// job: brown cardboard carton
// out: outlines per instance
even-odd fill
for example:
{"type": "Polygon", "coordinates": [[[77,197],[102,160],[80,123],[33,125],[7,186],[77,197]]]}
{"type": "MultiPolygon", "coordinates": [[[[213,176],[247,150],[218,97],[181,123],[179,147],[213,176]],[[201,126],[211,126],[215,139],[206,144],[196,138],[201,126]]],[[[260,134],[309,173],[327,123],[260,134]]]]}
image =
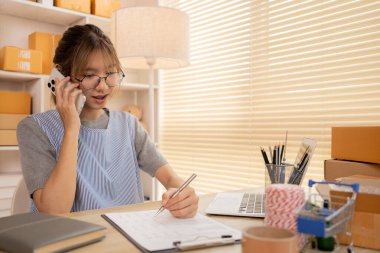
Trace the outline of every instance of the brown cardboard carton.
{"type": "Polygon", "coordinates": [[[53,55],[54,58],[56,48],[58,47],[59,42],[62,38],[63,35],[61,34],[54,34],[53,45],[53,52],[54,50],[53,55]]]}
{"type": "Polygon", "coordinates": [[[16,133],[16,130],[0,130],[0,146],[14,146],[18,145],[16,133]]]}
{"type": "Polygon", "coordinates": [[[0,69],[10,71],[24,72],[28,72],[38,74],[42,74],[42,52],[37,50],[25,49],[14,47],[9,46],[5,46],[0,49],[0,69]]]}
{"type": "Polygon", "coordinates": [[[62,35],[56,35],[48,33],[40,32],[35,32],[31,34],[30,34],[28,40],[29,38],[29,48],[32,49],[38,50],[42,52],[42,58],[43,70],[42,70],[44,74],[50,74],[51,70],[53,67],[53,58],[55,54],[55,50],[62,35]]]}
{"type": "Polygon", "coordinates": [[[331,153],[331,157],[336,159],[358,161],[372,163],[380,163],[380,126],[365,126],[361,127],[332,127],[331,153]]]}
{"type": "MultiPolygon", "coordinates": [[[[380,249],[380,240],[378,240],[378,234],[380,230],[380,195],[366,193],[362,193],[358,192],[355,204],[355,209],[352,222],[352,228],[353,242],[355,246],[364,247],[362,248],[380,249]]],[[[344,234],[340,234],[338,237],[340,243],[346,244],[350,243],[350,238],[344,234]]],[[[345,192],[331,191],[331,194],[341,196],[350,196],[350,194],[345,192]]],[[[343,178],[340,180],[343,182],[352,182],[352,179],[358,178],[358,182],[360,183],[360,177],[355,176],[347,177],[351,180],[347,181],[343,178]]],[[[380,188],[380,177],[377,177],[377,184],[380,188]]],[[[334,201],[333,197],[331,201],[334,201]]]]}
{"type": "Polygon", "coordinates": [[[54,6],[56,6],[62,8],[68,9],[76,11],[90,14],[91,12],[91,0],[54,0],[54,6]]]}
{"type": "Polygon", "coordinates": [[[380,164],[370,163],[366,163],[349,161],[335,160],[325,160],[324,167],[324,177],[326,181],[333,181],[338,178],[345,177],[357,174],[372,176],[380,176],[380,164]]]}
{"type": "Polygon", "coordinates": [[[0,113],[3,114],[31,114],[31,96],[30,94],[26,92],[4,91],[0,91],[0,113]]]}
{"type": "Polygon", "coordinates": [[[26,114],[0,114],[0,130],[13,130],[17,129],[17,126],[19,122],[23,119],[29,115],[26,114]]]}
{"type": "Polygon", "coordinates": [[[112,13],[121,7],[121,2],[118,0],[91,0],[91,13],[95,15],[110,18],[112,15],[112,13]]]}

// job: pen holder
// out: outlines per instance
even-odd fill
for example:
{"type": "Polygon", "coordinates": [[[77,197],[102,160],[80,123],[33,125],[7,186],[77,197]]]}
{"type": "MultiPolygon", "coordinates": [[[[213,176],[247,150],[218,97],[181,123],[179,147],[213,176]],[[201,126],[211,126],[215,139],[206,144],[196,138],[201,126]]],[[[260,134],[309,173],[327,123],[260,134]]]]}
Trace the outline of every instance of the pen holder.
{"type": "Polygon", "coordinates": [[[293,164],[282,164],[278,165],[274,164],[265,164],[266,168],[265,169],[265,186],[267,186],[271,184],[285,184],[290,183],[297,184],[295,179],[302,175],[295,175],[297,174],[295,168],[293,164]]]}

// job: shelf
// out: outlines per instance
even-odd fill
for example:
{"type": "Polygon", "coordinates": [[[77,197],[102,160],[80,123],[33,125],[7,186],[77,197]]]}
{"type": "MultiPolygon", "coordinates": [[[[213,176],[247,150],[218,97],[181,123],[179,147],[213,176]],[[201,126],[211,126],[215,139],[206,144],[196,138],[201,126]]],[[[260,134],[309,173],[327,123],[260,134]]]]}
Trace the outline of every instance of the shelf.
{"type": "MultiPolygon", "coordinates": [[[[141,83],[132,83],[124,82],[120,85],[120,89],[123,90],[149,90],[149,84],[141,83]]],[[[154,85],[154,89],[158,89],[158,86],[156,85],[154,85]]]]}
{"type": "Polygon", "coordinates": [[[17,146],[0,146],[0,151],[15,151],[19,150],[19,147],[17,146]]]}
{"type": "Polygon", "coordinates": [[[91,22],[94,21],[99,24],[100,23],[110,23],[111,19],[83,13],[70,10],[53,6],[49,6],[34,2],[22,0],[0,0],[0,14],[9,15],[29,19],[46,23],[48,23],[69,26],[74,23],[81,21],[85,18],[89,18],[91,22]]]}
{"type": "Polygon", "coordinates": [[[47,78],[47,76],[46,75],[42,75],[29,73],[16,72],[0,70],[0,80],[3,81],[30,81],[43,78],[47,78]]]}
{"type": "MultiPolygon", "coordinates": [[[[30,81],[38,79],[42,79],[47,80],[49,76],[48,75],[36,74],[17,72],[8,71],[0,70],[0,81],[30,81]]],[[[149,88],[149,84],[143,83],[135,83],[123,82],[120,86],[121,91],[122,90],[148,90],[149,88]]],[[[158,85],[154,85],[154,89],[158,89],[158,85]]]]}

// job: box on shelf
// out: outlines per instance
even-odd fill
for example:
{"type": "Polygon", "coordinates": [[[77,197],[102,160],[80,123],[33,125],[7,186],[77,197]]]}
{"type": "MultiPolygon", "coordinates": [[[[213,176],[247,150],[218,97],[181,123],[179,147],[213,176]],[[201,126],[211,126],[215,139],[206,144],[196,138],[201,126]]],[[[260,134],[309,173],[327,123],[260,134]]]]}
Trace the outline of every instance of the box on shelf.
{"type": "Polygon", "coordinates": [[[120,0],[91,0],[91,14],[93,14],[99,16],[110,18],[111,17],[113,12],[117,10],[121,7],[121,4],[120,0]]]}
{"type": "Polygon", "coordinates": [[[0,91],[0,114],[31,114],[31,96],[29,93],[25,92],[7,91],[4,90],[0,91]]]}
{"type": "Polygon", "coordinates": [[[16,47],[9,46],[5,46],[0,49],[0,69],[9,71],[28,72],[38,74],[42,74],[42,52],[36,50],[24,49],[16,47]]]}
{"type": "Polygon", "coordinates": [[[0,130],[0,146],[16,146],[18,145],[16,133],[16,130],[0,130]]]}
{"type": "Polygon", "coordinates": [[[336,160],[333,159],[329,160],[325,160],[324,165],[324,179],[328,181],[333,181],[337,179],[337,178],[346,177],[358,174],[372,176],[376,176],[380,177],[380,164],[368,163],[356,162],[350,161],[336,160]]]}
{"type": "Polygon", "coordinates": [[[336,159],[358,161],[372,163],[380,163],[380,126],[365,126],[361,127],[332,127],[331,152],[331,157],[336,159]]]}
{"type": "Polygon", "coordinates": [[[54,0],[54,6],[58,7],[72,10],[76,11],[90,14],[91,12],[91,0],[54,0]]]}
{"type": "Polygon", "coordinates": [[[0,130],[13,130],[17,129],[17,126],[19,122],[23,119],[29,115],[26,114],[0,114],[0,130]]]}
{"type": "Polygon", "coordinates": [[[53,67],[53,58],[55,54],[55,50],[58,45],[59,40],[63,37],[59,34],[53,34],[42,32],[35,32],[31,34],[30,33],[28,40],[30,49],[38,50],[42,52],[42,73],[46,74],[50,74],[51,70],[53,67]]]}
{"type": "MultiPolygon", "coordinates": [[[[378,240],[378,233],[380,230],[380,195],[376,194],[362,193],[361,194],[359,186],[359,192],[356,199],[355,205],[355,209],[353,217],[352,226],[353,244],[360,247],[367,248],[375,249],[380,250],[380,240],[378,240]]],[[[345,178],[341,178],[339,181],[346,183],[356,181],[355,178],[357,178],[359,183],[362,184],[361,175],[356,175],[349,177],[345,178]]],[[[350,242],[350,238],[346,235],[340,234],[338,237],[340,243],[344,244],[348,244],[350,242]]],[[[350,193],[346,192],[331,191],[332,194],[336,196],[342,196],[346,197],[350,196],[350,193]]],[[[379,188],[380,191],[380,177],[373,177],[377,182],[376,184],[379,188]]],[[[332,201],[337,201],[339,200],[334,200],[332,197],[332,201]]]]}

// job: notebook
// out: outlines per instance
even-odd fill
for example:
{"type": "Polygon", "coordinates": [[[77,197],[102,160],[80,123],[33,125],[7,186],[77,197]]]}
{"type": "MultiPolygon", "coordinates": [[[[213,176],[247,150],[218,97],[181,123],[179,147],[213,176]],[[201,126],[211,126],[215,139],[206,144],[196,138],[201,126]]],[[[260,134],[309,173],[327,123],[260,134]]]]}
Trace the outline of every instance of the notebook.
{"type": "Polygon", "coordinates": [[[241,236],[241,231],[227,226],[206,216],[199,214],[192,218],[184,219],[175,218],[170,212],[165,209],[161,214],[155,216],[157,210],[133,212],[107,213],[101,216],[105,219],[138,248],[143,252],[174,252],[180,250],[187,250],[213,246],[232,244],[240,242],[241,236]]]}
{"type": "Polygon", "coordinates": [[[61,252],[66,251],[92,243],[99,241],[105,237],[105,227],[91,223],[68,218],[40,213],[26,213],[0,218],[0,250],[4,250],[11,253],[24,253],[35,252],[39,253],[48,252],[61,252]]]}
{"type": "Polygon", "coordinates": [[[208,214],[221,215],[239,216],[252,217],[265,217],[265,197],[264,188],[260,188],[253,192],[231,192],[219,193],[215,196],[213,200],[208,206],[205,212],[208,214]]]}

